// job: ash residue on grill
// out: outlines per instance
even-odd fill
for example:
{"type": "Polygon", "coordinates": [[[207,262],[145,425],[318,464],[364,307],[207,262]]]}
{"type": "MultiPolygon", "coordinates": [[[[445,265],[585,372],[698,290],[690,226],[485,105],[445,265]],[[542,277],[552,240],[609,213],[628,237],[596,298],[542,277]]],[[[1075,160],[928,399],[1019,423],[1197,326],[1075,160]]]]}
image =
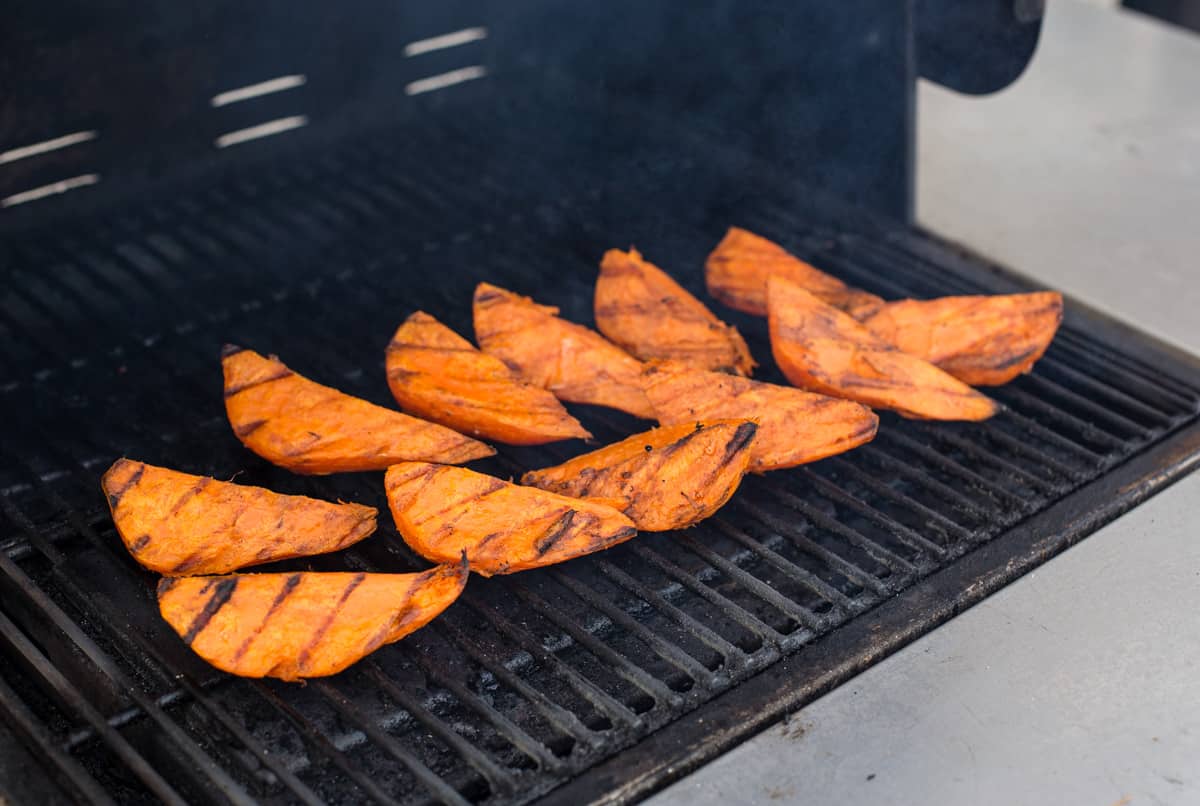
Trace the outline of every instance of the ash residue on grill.
{"type": "MultiPolygon", "coordinates": [[[[11,244],[0,274],[3,439],[0,444],[1,711],[31,715],[65,785],[86,796],[92,787],[126,803],[185,797],[347,803],[367,800],[501,802],[533,800],[816,641],[835,647],[839,625],[873,619],[895,597],[1012,529],[1029,527],[1047,508],[1195,420],[1200,394],[1181,363],[1144,358],[1153,348],[1114,342],[1092,319],[1072,317],[1033,374],[996,393],[1007,409],[986,424],[933,425],[884,416],[877,440],[853,452],[795,470],[752,479],[715,518],[680,534],[651,534],[566,566],[488,580],[476,577],[444,618],[337,677],[300,686],[228,678],[199,662],[161,623],[153,604],[153,580],[128,557],[111,527],[97,476],[121,454],[290,492],[385,506],[378,474],[301,478],[259,461],[232,437],[222,409],[219,349],[226,341],[285,355],[297,372],[390,406],[382,365],[387,338],[406,314],[423,307],[460,332],[470,333],[470,291],[482,279],[561,307],[565,317],[587,323],[597,259],[605,248],[632,244],[701,294],[703,257],[731,222],[755,228],[858,286],[892,297],[996,291],[1018,286],[917,235],[856,224],[851,233],[803,233],[798,200],[763,176],[730,170],[717,150],[679,161],[677,142],[606,166],[613,182],[588,172],[600,162],[489,161],[487,147],[533,153],[536,134],[511,119],[499,146],[469,123],[328,154],[302,171],[281,165],[265,177],[128,211],[70,230],[11,244]]],[[[279,565],[284,568],[410,570],[420,566],[383,518],[379,534],[341,554],[279,565]]],[[[570,445],[503,450],[482,466],[504,477],[566,459],[570,445]]],[[[602,443],[636,430],[636,420],[610,411],[570,407],[602,443]]],[[[763,322],[718,309],[745,334],[767,380],[776,380],[763,322]]],[[[868,653],[844,657],[847,670],[875,659],[868,653]]]]}

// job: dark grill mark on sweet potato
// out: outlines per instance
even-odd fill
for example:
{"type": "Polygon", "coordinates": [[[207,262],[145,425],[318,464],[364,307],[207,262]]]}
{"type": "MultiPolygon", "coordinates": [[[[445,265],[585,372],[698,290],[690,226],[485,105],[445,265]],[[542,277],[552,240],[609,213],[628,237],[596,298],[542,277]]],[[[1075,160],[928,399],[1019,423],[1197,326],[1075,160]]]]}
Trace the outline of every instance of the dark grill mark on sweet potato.
{"type": "Polygon", "coordinates": [[[243,656],[253,642],[260,634],[282,604],[300,583],[302,575],[297,573],[289,576],[261,621],[251,636],[244,641],[233,656],[233,663],[237,663],[243,656]]]}
{"type": "MultiPolygon", "coordinates": [[[[115,508],[125,493],[137,485],[143,476],[146,466],[140,462],[137,469],[123,485],[119,488],[110,492],[108,498],[111,507],[115,508]]],[[[119,461],[122,465],[130,462],[123,459],[119,461]]],[[[112,469],[108,472],[111,473],[112,469]]]]}
{"type": "Polygon", "coordinates": [[[285,368],[272,375],[239,385],[226,388],[223,396],[227,399],[250,389],[290,377],[295,374],[292,370],[285,368]]]}
{"type": "Polygon", "coordinates": [[[211,477],[201,477],[191,488],[180,497],[172,507],[170,511],[170,515],[177,515],[184,506],[193,498],[205,489],[213,480],[211,477]]]}
{"type": "Polygon", "coordinates": [[[311,651],[317,646],[336,618],[340,609],[354,591],[362,582],[367,575],[361,572],[356,574],[346,586],[337,603],[330,610],[321,624],[314,632],[311,638],[299,654],[297,664],[302,671],[308,666],[308,662],[311,651]]]}
{"type": "Polygon", "coordinates": [[[756,435],[758,428],[757,424],[749,421],[738,426],[733,437],[725,447],[724,462],[727,463],[732,460],[735,456],[749,445],[756,435]]]}
{"type": "Polygon", "coordinates": [[[535,544],[535,548],[539,555],[545,555],[570,529],[577,514],[575,510],[568,510],[557,520],[535,544]]]}
{"type": "Polygon", "coordinates": [[[238,577],[229,577],[215,582],[215,587],[208,601],[192,623],[183,637],[184,642],[191,645],[195,639],[207,626],[211,620],[229,601],[233,595],[238,583],[238,577]]]}
{"type": "Polygon", "coordinates": [[[260,419],[237,426],[234,429],[235,435],[241,438],[249,436],[268,423],[266,419],[260,419]]]}

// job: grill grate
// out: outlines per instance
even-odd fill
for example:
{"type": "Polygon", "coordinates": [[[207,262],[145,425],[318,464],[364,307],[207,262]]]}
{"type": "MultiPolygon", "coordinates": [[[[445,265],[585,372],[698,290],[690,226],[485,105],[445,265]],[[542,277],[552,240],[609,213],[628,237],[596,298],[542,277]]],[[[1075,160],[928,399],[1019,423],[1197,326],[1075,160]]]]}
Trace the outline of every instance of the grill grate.
{"type": "MultiPolygon", "coordinates": [[[[862,225],[803,232],[794,199],[765,182],[733,194],[748,174],[718,150],[635,148],[604,163],[547,156],[536,164],[504,156],[535,153],[540,132],[517,125],[515,113],[497,131],[469,119],[382,139],[58,232],[11,243],[0,265],[4,440],[0,450],[0,670],[0,709],[73,795],[92,801],[525,802],[575,780],[555,795],[573,803],[611,786],[632,797],[880,656],[1083,534],[1185,468],[1196,452],[1200,389],[1191,380],[1196,365],[1071,305],[1064,330],[1034,373],[995,393],[1007,409],[988,424],[921,424],[885,415],[875,443],[805,468],[752,479],[718,516],[682,534],[647,535],[596,557],[498,580],[473,579],[462,600],[435,623],[337,677],[300,686],[232,679],[198,661],[156,616],[152,579],[123,552],[98,491],[98,476],[118,454],[211,474],[277,489],[386,507],[378,477],[298,478],[249,456],[230,434],[222,410],[217,349],[224,340],[279,353],[299,372],[387,404],[381,352],[397,321],[420,306],[468,334],[470,289],[483,278],[561,306],[566,317],[587,322],[595,260],[604,248],[631,240],[698,291],[703,255],[730,222],[745,225],[788,243],[851,282],[891,297],[1017,289],[1017,282],[922,236],[862,225]],[[886,615],[937,583],[953,605],[925,606],[901,628],[886,615]],[[1004,545],[1039,528],[1057,535],[1019,563],[1004,545]],[[733,702],[756,714],[734,727],[721,721],[733,702]],[[854,634],[873,625],[886,636],[856,651],[854,634]],[[1091,521],[1051,515],[1084,499],[1091,521]],[[993,580],[973,591],[962,567],[993,580]],[[1108,482],[1103,502],[1079,497],[1108,482]],[[771,679],[793,694],[762,693],[771,679]],[[618,754],[640,740],[651,753],[618,754]]],[[[338,555],[290,563],[289,568],[411,570],[421,566],[384,519],[377,536],[338,555]]],[[[568,446],[505,449],[485,467],[504,476],[567,458],[568,446]]],[[[587,428],[606,442],[638,426],[615,412],[573,406],[587,428]]],[[[760,361],[770,356],[764,323],[733,315],[760,361]]]]}

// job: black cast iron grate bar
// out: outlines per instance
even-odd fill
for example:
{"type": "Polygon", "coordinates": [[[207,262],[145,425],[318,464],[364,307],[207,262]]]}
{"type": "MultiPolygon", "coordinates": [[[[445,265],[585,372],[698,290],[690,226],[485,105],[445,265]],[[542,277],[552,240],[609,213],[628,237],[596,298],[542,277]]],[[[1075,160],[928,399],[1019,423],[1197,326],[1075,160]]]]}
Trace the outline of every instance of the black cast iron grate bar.
{"type": "Polygon", "coordinates": [[[1064,491],[1062,486],[1026,470],[992,451],[988,451],[968,440],[962,439],[948,429],[938,429],[918,423],[916,426],[924,437],[935,443],[940,443],[951,446],[965,454],[969,454],[974,461],[992,466],[1000,470],[1009,477],[1019,480],[1021,484],[1044,495],[1054,494],[1064,491]]]}
{"type": "Polygon", "coordinates": [[[464,597],[466,604],[495,627],[500,634],[514,641],[515,645],[548,670],[550,674],[566,684],[592,707],[615,723],[620,723],[636,731],[643,727],[642,720],[630,708],[574,669],[558,660],[539,642],[523,628],[518,626],[500,612],[490,612],[476,603],[469,592],[464,597]]]}
{"type": "MultiPolygon", "coordinates": [[[[1100,454],[1068,438],[1015,409],[1007,408],[1002,414],[1008,420],[1012,421],[1034,439],[1043,441],[1059,449],[1074,454],[1082,459],[1086,467],[1092,469],[1105,465],[1108,461],[1107,454],[1100,454]]],[[[994,431],[1002,426],[998,422],[983,426],[994,431]]]]}
{"type": "MultiPolygon", "coordinates": [[[[263,698],[295,728],[308,747],[316,749],[318,753],[331,761],[350,781],[375,802],[385,804],[399,803],[379,787],[364,770],[357,765],[321,731],[313,725],[296,709],[282,698],[266,683],[256,680],[251,683],[263,698]]],[[[380,742],[380,746],[387,752],[391,742],[380,742]]],[[[336,706],[345,705],[334,698],[329,698],[336,706]]],[[[344,711],[352,717],[356,717],[352,711],[344,711]]],[[[374,726],[368,722],[368,728],[373,731],[374,726]]],[[[439,786],[445,785],[439,778],[439,786]]]]}
{"type": "Polygon", "coordinates": [[[1117,435],[1125,439],[1146,439],[1154,433],[1155,428],[1144,426],[1131,420],[1114,410],[1111,404],[1103,406],[1065,387],[1043,374],[1027,375],[1023,379],[1026,385],[1039,387],[1052,398],[1056,398],[1064,401],[1074,408],[1088,414],[1094,421],[1106,422],[1105,429],[1111,433],[1125,432],[1117,435]]]}
{"type": "Polygon", "coordinates": [[[365,672],[389,697],[394,700],[421,724],[464,759],[487,781],[492,791],[506,794],[510,794],[512,784],[508,775],[479,749],[467,741],[430,710],[422,706],[415,697],[388,677],[374,660],[366,659],[365,672]]]}
{"type": "MultiPolygon", "coordinates": [[[[1016,507],[1023,510],[1030,506],[1026,499],[983,477],[954,459],[931,449],[907,436],[894,430],[886,430],[880,435],[883,441],[899,446],[904,450],[920,457],[931,465],[962,479],[972,488],[980,491],[993,500],[998,507],[1016,507]]],[[[881,450],[887,450],[881,446],[881,450]]]]}
{"type": "Polygon", "coordinates": [[[614,605],[583,582],[572,577],[568,571],[551,570],[549,576],[581,600],[605,615],[614,623],[623,628],[652,650],[658,657],[665,661],[692,681],[711,686],[717,685],[716,675],[688,653],[674,644],[656,635],[640,622],[632,617],[623,609],[614,605]]]}
{"type": "Polygon", "coordinates": [[[1041,376],[1052,375],[1060,376],[1062,380],[1057,384],[1061,387],[1066,383],[1085,390],[1095,398],[1108,400],[1110,405],[1127,410],[1130,416],[1152,424],[1148,430],[1167,428],[1174,424],[1174,418],[1157,409],[1125,390],[1116,388],[1089,376],[1064,363],[1054,355],[1044,356],[1041,376]]]}
{"type": "Polygon", "coordinates": [[[679,701],[679,697],[664,683],[604,643],[589,632],[563,617],[540,596],[523,583],[519,583],[514,586],[514,591],[520,600],[568,634],[572,639],[602,660],[612,665],[623,678],[643,692],[656,702],[674,703],[679,701]]]}
{"type": "MultiPolygon", "coordinates": [[[[704,523],[738,543],[777,569],[783,571],[789,578],[802,584],[820,598],[831,604],[838,612],[853,612],[860,604],[808,570],[799,566],[753,537],[744,530],[734,525],[725,517],[719,514],[704,523]]],[[[823,631],[829,626],[826,619],[809,609],[793,603],[792,609],[806,626],[816,631],[823,631]]]]}
{"type": "Polygon", "coordinates": [[[750,632],[763,643],[777,646],[784,636],[768,624],[732,600],[700,581],[654,550],[638,542],[630,546],[630,550],[640,559],[652,564],[667,576],[718,607],[724,613],[750,632]]]}
{"type": "MultiPolygon", "coordinates": [[[[164,803],[182,805],[187,803],[116,730],[108,726],[106,721],[60,672],[4,614],[0,612],[0,636],[10,648],[20,654],[33,671],[51,688],[58,698],[89,724],[102,736],[117,758],[124,762],[143,784],[164,803]]],[[[7,557],[0,557],[0,570],[10,574],[7,557]]],[[[79,788],[90,788],[90,783],[76,783],[79,788]]]]}
{"type": "MultiPolygon", "coordinates": [[[[882,512],[841,489],[808,467],[802,467],[799,472],[824,496],[849,508],[854,512],[881,527],[920,555],[929,554],[939,558],[945,554],[945,548],[919,534],[882,512]]],[[[776,494],[791,501],[801,501],[797,496],[779,488],[776,494]]],[[[920,570],[919,564],[908,563],[912,572],[920,570]]]]}
{"type": "Polygon", "coordinates": [[[873,494],[889,500],[924,518],[928,524],[936,524],[936,528],[957,540],[967,540],[971,534],[970,530],[922,503],[892,488],[862,470],[854,464],[839,457],[832,457],[828,462],[828,466],[836,468],[837,472],[850,477],[873,494]]]}
{"type": "Polygon", "coordinates": [[[903,577],[909,577],[917,572],[917,566],[873,540],[820,511],[797,496],[772,483],[768,482],[775,495],[776,499],[785,503],[788,507],[804,516],[807,521],[827,531],[845,538],[849,544],[859,547],[872,559],[903,577]]]}
{"type": "MultiPolygon", "coordinates": [[[[554,771],[561,769],[562,764],[543,744],[530,735],[485,701],[471,692],[458,680],[451,676],[442,674],[424,653],[414,653],[414,660],[430,679],[436,679],[440,685],[445,686],[458,700],[490,723],[502,737],[512,744],[515,748],[537,764],[540,769],[554,771]]],[[[503,773],[498,768],[492,765],[496,772],[503,773]]],[[[486,761],[488,757],[480,755],[481,759],[486,761]]],[[[470,760],[474,764],[474,755],[470,760]]]]}
{"type": "Polygon", "coordinates": [[[377,725],[376,721],[330,683],[322,679],[311,683],[342,714],[362,730],[373,741],[387,753],[401,763],[419,783],[445,803],[464,805],[468,803],[459,792],[448,786],[444,780],[436,775],[393,737],[377,725]]]}
{"type": "MultiPolygon", "coordinates": [[[[6,557],[0,557],[0,568],[18,588],[26,599],[48,615],[57,629],[69,638],[108,679],[121,685],[128,695],[205,774],[230,802],[250,803],[247,794],[163,712],[142,694],[139,689],[87,635],[22,572],[6,557]]],[[[107,721],[98,713],[55,671],[55,678],[42,677],[52,685],[56,694],[77,711],[120,757],[128,761],[132,750],[121,735],[107,725],[107,721]]],[[[170,787],[165,794],[159,792],[160,780],[147,779],[138,774],[156,794],[170,800],[170,787]]],[[[45,669],[39,667],[39,672],[44,673],[45,669]]]]}
{"type": "Polygon", "coordinates": [[[1125,447],[1129,441],[1105,431],[1098,426],[1033,395],[1020,388],[1021,381],[1018,380],[1008,386],[992,390],[992,396],[1013,410],[1021,412],[1026,417],[1039,417],[1064,427],[1067,433],[1076,434],[1080,439],[1076,442],[1085,442],[1097,447],[1102,446],[1108,455],[1125,447]]]}
{"type": "Polygon", "coordinates": [[[889,591],[889,585],[868,571],[859,568],[843,557],[808,537],[809,525],[805,523],[794,523],[767,510],[743,496],[731,502],[736,510],[747,512],[751,518],[787,539],[803,552],[819,559],[835,571],[859,587],[870,591],[877,596],[885,596],[889,591]]]}
{"type": "MultiPolygon", "coordinates": [[[[1088,469],[1093,465],[1072,467],[1059,459],[1015,437],[999,427],[996,423],[987,422],[980,425],[980,434],[986,440],[990,440],[1003,450],[1028,462],[1039,470],[1043,470],[1074,483],[1078,483],[1086,478],[1088,469]]],[[[1010,411],[1008,415],[1010,419],[1016,419],[1010,411]]],[[[1034,472],[1027,469],[1026,473],[1034,472]]]]}
{"type": "Polygon", "coordinates": [[[1100,361],[1140,381],[1140,385],[1130,385],[1129,389],[1142,390],[1156,388],[1165,396],[1169,396],[1174,404],[1185,410],[1194,408],[1196,398],[1200,393],[1197,388],[1173,376],[1164,376],[1155,372],[1154,368],[1114,350],[1108,349],[1096,350],[1095,345],[1084,340],[1082,335],[1067,330],[1063,332],[1059,350],[1078,359],[1081,366],[1093,366],[1100,361]]]}
{"type": "Polygon", "coordinates": [[[870,457],[886,470],[915,483],[941,497],[978,524],[987,523],[991,513],[985,508],[959,491],[925,473],[912,469],[904,462],[896,458],[873,443],[869,443],[857,449],[870,457]]]}
{"type": "MultiPolygon", "coordinates": [[[[787,634],[781,634],[778,640],[781,646],[793,646],[803,643],[816,631],[825,626],[825,620],[780,593],[761,580],[753,576],[733,562],[714,551],[695,538],[691,532],[687,532],[674,538],[723,575],[733,580],[787,617],[797,625],[797,629],[787,634]]],[[[790,564],[779,558],[783,567],[790,564]]],[[[769,563],[770,559],[763,557],[764,561],[769,563]]]]}
{"type": "MultiPolygon", "coordinates": [[[[665,599],[658,592],[654,591],[605,559],[597,559],[596,566],[604,576],[616,583],[673,621],[681,628],[697,637],[720,657],[720,668],[745,665],[746,661],[745,653],[738,647],[687,613],[665,599]]],[[[714,671],[704,666],[707,671],[714,671]]]]}
{"type": "MultiPolygon", "coordinates": [[[[0,708],[10,716],[9,728],[20,733],[28,744],[33,746],[40,759],[48,761],[56,773],[55,782],[60,785],[70,786],[72,795],[93,804],[115,804],[113,800],[89,774],[66,752],[59,748],[52,733],[34,711],[26,705],[18,694],[0,678],[0,708]]],[[[7,633],[10,622],[0,612],[0,632],[7,633]]]]}
{"type": "Polygon", "coordinates": [[[443,623],[434,623],[434,629],[445,633],[475,661],[506,686],[536,705],[552,726],[573,741],[588,743],[593,741],[592,731],[573,713],[564,708],[530,685],[519,676],[513,673],[501,663],[496,663],[478,643],[450,620],[443,623]]]}

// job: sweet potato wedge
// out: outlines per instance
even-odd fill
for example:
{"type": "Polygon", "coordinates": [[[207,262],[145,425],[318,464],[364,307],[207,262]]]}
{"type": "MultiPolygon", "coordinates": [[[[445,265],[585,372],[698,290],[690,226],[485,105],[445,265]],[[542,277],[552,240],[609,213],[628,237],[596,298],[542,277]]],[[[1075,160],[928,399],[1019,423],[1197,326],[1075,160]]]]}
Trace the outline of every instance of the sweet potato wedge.
{"type": "Polygon", "coordinates": [[[223,353],[226,413],[236,436],[253,452],[277,465],[302,474],[381,470],[399,461],[414,460],[459,463],[495,454],[491,447],[447,428],[369,403],[297,375],[275,357],[267,358],[253,351],[227,345],[223,353]]]}
{"type": "Polygon", "coordinates": [[[859,318],[872,312],[885,302],[882,298],[850,286],[792,255],[774,242],[740,228],[732,227],[706,260],[706,285],[710,294],[729,307],[758,316],[767,316],[767,277],[779,276],[794,282],[825,303],[859,318]]]}
{"type": "Polygon", "coordinates": [[[930,300],[903,300],[891,302],[854,288],[796,258],[771,241],[741,229],[732,228],[706,261],[706,280],[709,293],[729,306],[755,315],[767,315],[766,283],[769,276],[779,276],[796,284],[825,303],[848,313],[885,341],[940,368],[969,385],[1001,385],[1030,370],[1050,344],[1062,319],[1062,296],[1056,292],[946,297],[930,300]]]}
{"type": "Polygon", "coordinates": [[[618,510],[605,504],[566,497],[531,487],[521,486],[470,470],[411,461],[391,467],[384,478],[390,508],[401,536],[415,552],[435,562],[450,562],[465,552],[472,571],[485,575],[504,574],[557,563],[607,548],[637,535],[633,522],[618,510]]]}
{"type": "Polygon", "coordinates": [[[998,411],[995,402],[926,361],[900,351],[842,311],[828,305],[787,279],[772,275],[768,281],[769,331],[773,354],[784,375],[796,386],[865,403],[877,408],[891,409],[908,418],[947,420],[983,420],[998,411]]]}
{"type": "Polygon", "coordinates": [[[310,572],[235,575],[162,579],[157,589],[161,615],[197,654],[219,669],[243,677],[273,677],[290,681],[335,674],[386,644],[397,641],[428,623],[457,599],[469,578],[467,566],[462,561],[456,565],[443,565],[421,573],[403,574],[310,572]]]}
{"type": "Polygon", "coordinates": [[[867,407],[855,402],[715,372],[693,370],[675,362],[656,362],[647,365],[643,373],[643,388],[655,409],[658,420],[665,425],[688,424],[720,418],[737,418],[755,421],[759,427],[750,449],[749,471],[759,473],[793,467],[847,451],[873,439],[878,426],[878,417],[867,407]]]}
{"type": "Polygon", "coordinates": [[[732,372],[746,376],[750,375],[755,364],[745,342],[735,328],[722,322],[702,303],[660,269],[647,261],[636,251],[609,250],[603,257],[595,290],[595,317],[598,329],[608,338],[641,360],[670,359],[682,361],[696,368],[732,372]]]}
{"type": "Polygon", "coordinates": [[[478,350],[465,339],[428,314],[419,311],[411,315],[396,332],[386,351],[386,365],[389,387],[400,406],[410,413],[472,435],[509,444],[533,445],[573,438],[590,438],[590,434],[563,406],[551,392],[525,381],[499,359],[478,350]]]}
{"type": "Polygon", "coordinates": [[[593,330],[558,317],[558,308],[538,304],[531,299],[482,282],[475,291],[473,308],[475,336],[482,350],[498,358],[528,381],[550,391],[561,400],[611,407],[645,419],[653,419],[653,412],[640,387],[641,362],[593,330]]]}
{"type": "Polygon", "coordinates": [[[263,488],[218,481],[122,458],[117,460],[104,475],[101,482],[118,532],[132,556],[145,567],[168,576],[225,573],[245,566],[339,550],[363,539],[375,531],[377,509],[352,503],[336,504],[302,496],[282,495],[263,488]]]}
{"type": "Polygon", "coordinates": [[[1058,292],[1036,292],[1021,294],[986,296],[954,296],[928,300],[906,300],[888,303],[861,321],[876,335],[905,352],[920,357],[970,385],[1001,385],[1030,370],[1046,351],[1062,320],[1063,300],[1058,292]]]}
{"type": "Polygon", "coordinates": [[[640,531],[661,531],[686,528],[712,515],[733,495],[748,467],[757,426],[746,420],[720,420],[682,424],[653,429],[572,459],[560,465],[524,473],[521,483],[575,498],[594,497],[622,499],[626,502],[622,509],[640,531]]]}

